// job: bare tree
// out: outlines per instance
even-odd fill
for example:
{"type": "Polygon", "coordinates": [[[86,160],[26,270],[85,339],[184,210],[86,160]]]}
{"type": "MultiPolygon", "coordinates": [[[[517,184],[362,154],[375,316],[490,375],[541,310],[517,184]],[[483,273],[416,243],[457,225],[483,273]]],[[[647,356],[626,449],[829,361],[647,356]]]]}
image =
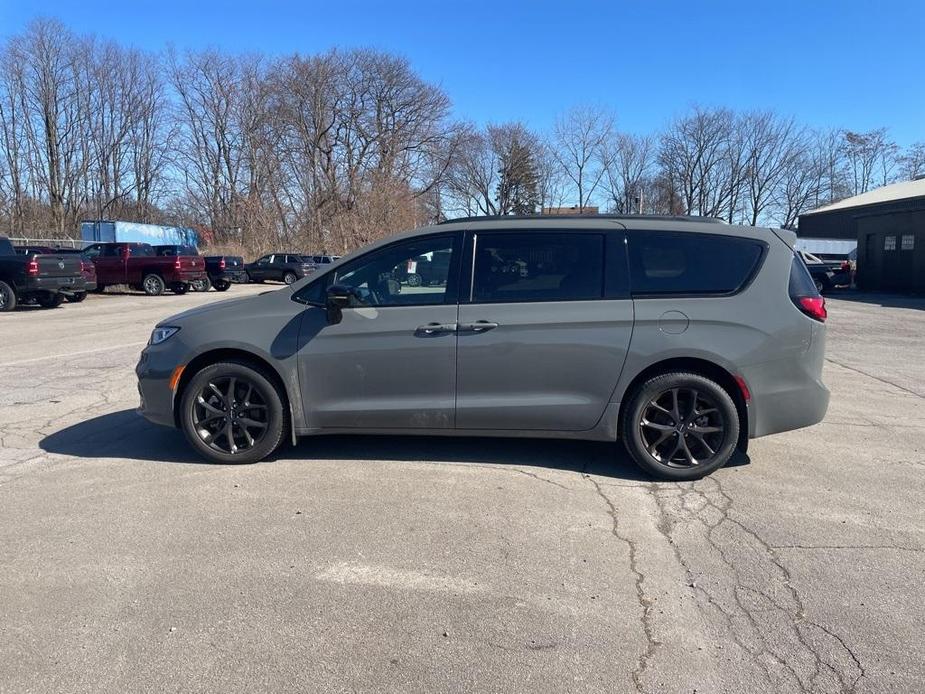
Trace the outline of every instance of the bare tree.
{"type": "Polygon", "coordinates": [[[912,145],[899,157],[900,177],[905,180],[910,180],[915,179],[925,174],[925,142],[917,142],[912,145]]]}
{"type": "Polygon", "coordinates": [[[886,128],[882,128],[862,133],[848,131],[844,133],[844,151],[852,184],[852,194],[856,195],[865,192],[875,185],[885,185],[890,182],[892,172],[895,166],[898,149],[897,145],[889,139],[886,128]]]}
{"type": "Polygon", "coordinates": [[[613,117],[604,110],[588,106],[572,108],[557,120],[553,129],[552,148],[551,152],[564,174],[571,182],[577,195],[577,204],[579,211],[583,211],[595,193],[605,174],[608,164],[604,147],[606,142],[611,138],[613,129],[613,117]]]}
{"type": "Polygon", "coordinates": [[[655,143],[651,137],[634,135],[618,132],[614,137],[605,142],[603,148],[603,157],[605,178],[604,185],[612,209],[621,213],[641,213],[645,202],[646,190],[650,185],[657,154],[655,143]]]}

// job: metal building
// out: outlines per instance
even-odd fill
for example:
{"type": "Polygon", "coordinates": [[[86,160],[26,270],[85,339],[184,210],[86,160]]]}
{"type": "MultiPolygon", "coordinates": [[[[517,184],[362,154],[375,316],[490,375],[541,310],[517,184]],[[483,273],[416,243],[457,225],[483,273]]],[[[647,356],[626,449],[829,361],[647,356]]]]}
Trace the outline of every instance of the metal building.
{"type": "Polygon", "coordinates": [[[819,239],[853,239],[857,241],[857,268],[856,283],[862,289],[925,292],[925,178],[885,186],[803,214],[799,217],[798,236],[819,239]]]}

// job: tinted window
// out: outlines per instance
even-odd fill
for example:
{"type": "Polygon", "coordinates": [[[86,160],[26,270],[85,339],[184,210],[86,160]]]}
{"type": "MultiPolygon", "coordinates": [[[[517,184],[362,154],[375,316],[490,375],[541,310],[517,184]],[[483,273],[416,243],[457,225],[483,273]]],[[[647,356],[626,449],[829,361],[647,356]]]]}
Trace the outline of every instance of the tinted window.
{"type": "Polygon", "coordinates": [[[603,290],[603,262],[604,234],[526,232],[528,233],[491,233],[477,235],[473,278],[472,299],[476,303],[497,302],[524,302],[588,300],[601,298],[603,290]]]}
{"type": "Polygon", "coordinates": [[[154,250],[152,246],[146,245],[138,245],[129,247],[130,251],[130,255],[136,257],[152,257],[156,255],[154,250]]]}
{"type": "Polygon", "coordinates": [[[117,246],[104,246],[101,254],[105,257],[121,257],[121,247],[117,246]]]}
{"type": "Polygon", "coordinates": [[[411,240],[393,244],[379,250],[366,254],[309,284],[293,298],[308,303],[318,303],[324,287],[336,284],[352,287],[357,295],[356,307],[369,306],[405,306],[439,304],[455,301],[455,285],[450,258],[455,257],[455,235],[444,235],[411,240]]]}
{"type": "Polygon", "coordinates": [[[796,253],[792,261],[789,282],[789,293],[791,297],[820,296],[808,268],[796,253]]]}
{"type": "Polygon", "coordinates": [[[631,232],[629,236],[629,250],[632,292],[636,295],[683,294],[724,294],[738,291],[752,277],[762,254],[762,244],[754,240],[725,236],[690,233],[650,232],[631,232]]]}

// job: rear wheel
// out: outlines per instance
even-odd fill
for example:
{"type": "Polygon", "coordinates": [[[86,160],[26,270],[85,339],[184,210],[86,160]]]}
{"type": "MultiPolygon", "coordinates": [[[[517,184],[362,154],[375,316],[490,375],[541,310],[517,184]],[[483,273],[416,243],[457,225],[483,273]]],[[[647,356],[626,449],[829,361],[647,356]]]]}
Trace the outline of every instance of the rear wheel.
{"type": "Polygon", "coordinates": [[[164,280],[158,274],[148,274],[143,278],[142,287],[145,293],[150,296],[158,296],[163,294],[166,288],[164,280]]]}
{"type": "Polygon", "coordinates": [[[44,308],[57,308],[63,303],[65,298],[63,294],[57,293],[44,292],[37,297],[38,304],[44,308]]]}
{"type": "Polygon", "coordinates": [[[87,291],[80,291],[82,292],[77,292],[67,297],[67,301],[73,303],[79,303],[85,300],[87,296],[87,291]]]}
{"type": "Polygon", "coordinates": [[[669,480],[689,480],[701,478],[725,465],[734,453],[739,436],[739,418],[733,399],[719,384],[699,374],[672,372],[653,377],[640,385],[629,398],[622,424],[624,443],[630,455],[639,466],[654,476],[669,480]]]}
{"type": "Polygon", "coordinates": [[[15,292],[10,285],[0,280],[0,312],[6,312],[15,310],[17,303],[17,298],[15,292]]]}
{"type": "Polygon", "coordinates": [[[190,289],[190,285],[183,283],[176,283],[171,286],[172,292],[178,295],[183,295],[187,293],[190,289]]]}
{"type": "Polygon", "coordinates": [[[222,292],[227,291],[230,287],[231,283],[226,280],[216,280],[213,285],[217,292],[222,292]]]}
{"type": "Polygon", "coordinates": [[[95,293],[99,294],[104,292],[106,288],[106,285],[98,283],[96,287],[92,290],[95,293]]]}
{"type": "Polygon", "coordinates": [[[407,276],[407,284],[411,287],[418,287],[422,285],[422,279],[420,275],[416,273],[412,273],[407,276]]]}
{"type": "Polygon", "coordinates": [[[283,442],[289,424],[280,389],[261,371],[243,362],[222,362],[205,367],[195,375],[185,388],[181,403],[181,427],[188,441],[201,456],[214,463],[254,463],[271,454],[283,442]]]}

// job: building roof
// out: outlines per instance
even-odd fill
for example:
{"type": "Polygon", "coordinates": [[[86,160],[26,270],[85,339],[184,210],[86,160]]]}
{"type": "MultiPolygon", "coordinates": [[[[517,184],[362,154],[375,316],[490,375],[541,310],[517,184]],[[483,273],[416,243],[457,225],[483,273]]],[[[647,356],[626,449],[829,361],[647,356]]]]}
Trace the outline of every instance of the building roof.
{"type": "Polygon", "coordinates": [[[852,197],[803,213],[803,216],[876,204],[920,197],[925,197],[925,177],[915,180],[904,181],[880,187],[852,197]]]}

